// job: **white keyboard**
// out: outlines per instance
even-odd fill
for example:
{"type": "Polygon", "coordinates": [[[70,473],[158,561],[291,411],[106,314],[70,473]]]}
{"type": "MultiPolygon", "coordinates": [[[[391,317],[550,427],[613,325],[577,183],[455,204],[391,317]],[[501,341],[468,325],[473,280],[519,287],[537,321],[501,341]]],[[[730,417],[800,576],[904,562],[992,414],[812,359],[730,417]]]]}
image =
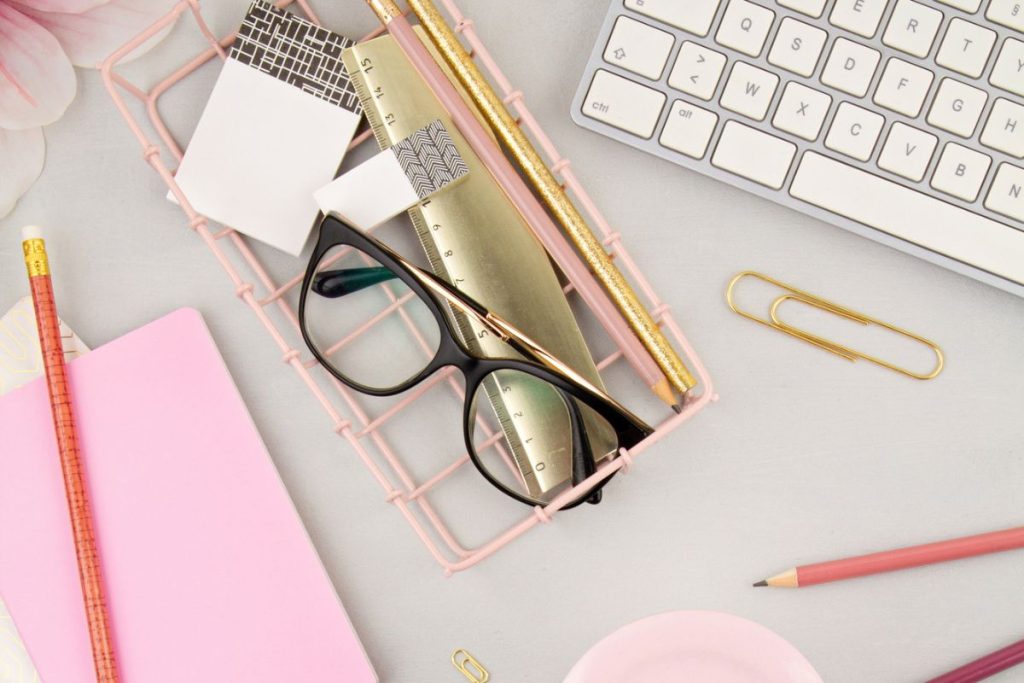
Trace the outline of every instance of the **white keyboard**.
{"type": "Polygon", "coordinates": [[[1024,297],[1024,0],[614,0],[572,106],[576,123],[656,155],[1017,294],[1024,297]]]}

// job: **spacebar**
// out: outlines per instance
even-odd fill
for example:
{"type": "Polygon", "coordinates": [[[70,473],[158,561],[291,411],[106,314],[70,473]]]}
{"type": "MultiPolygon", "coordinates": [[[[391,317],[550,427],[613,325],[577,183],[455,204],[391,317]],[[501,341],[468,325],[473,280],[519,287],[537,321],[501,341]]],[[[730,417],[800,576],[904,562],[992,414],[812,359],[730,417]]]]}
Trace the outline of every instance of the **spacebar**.
{"type": "Polygon", "coordinates": [[[816,206],[1018,283],[1024,285],[1024,232],[831,159],[809,150],[803,157],[790,188],[790,195],[816,206]]]}

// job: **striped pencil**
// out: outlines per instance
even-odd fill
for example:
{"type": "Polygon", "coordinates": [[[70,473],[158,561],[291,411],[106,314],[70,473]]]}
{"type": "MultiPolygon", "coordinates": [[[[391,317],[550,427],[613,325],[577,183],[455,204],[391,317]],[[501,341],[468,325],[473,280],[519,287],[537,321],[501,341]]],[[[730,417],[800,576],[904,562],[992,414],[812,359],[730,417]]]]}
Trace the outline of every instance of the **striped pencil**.
{"type": "Polygon", "coordinates": [[[90,509],[82,468],[80,448],[76,430],[70,390],[45,243],[38,227],[30,226],[23,229],[23,250],[31,288],[53,419],[70,517],[74,544],[96,676],[98,683],[115,683],[119,680],[112,639],[90,509]]]}

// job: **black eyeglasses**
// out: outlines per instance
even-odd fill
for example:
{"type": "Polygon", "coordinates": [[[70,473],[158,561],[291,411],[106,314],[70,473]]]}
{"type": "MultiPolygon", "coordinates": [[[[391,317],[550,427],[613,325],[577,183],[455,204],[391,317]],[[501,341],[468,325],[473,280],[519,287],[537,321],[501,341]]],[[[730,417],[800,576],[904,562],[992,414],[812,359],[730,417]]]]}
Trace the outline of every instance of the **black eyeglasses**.
{"type": "MultiPolygon", "coordinates": [[[[465,378],[464,436],[470,458],[484,477],[504,493],[529,505],[545,505],[566,489],[577,485],[595,472],[598,460],[617,457],[619,448],[630,449],[653,432],[651,427],[502,318],[431,273],[416,267],[385,245],[332,215],[321,222],[320,234],[304,278],[299,311],[302,336],[314,355],[333,376],[355,390],[375,396],[390,396],[408,390],[444,367],[455,366],[465,378]],[[523,358],[490,358],[471,351],[462,339],[495,335],[523,358]],[[610,452],[595,452],[590,444],[601,434],[600,442],[618,443],[610,452]]],[[[600,502],[601,490],[610,476],[580,494],[562,508],[600,502]]]]}

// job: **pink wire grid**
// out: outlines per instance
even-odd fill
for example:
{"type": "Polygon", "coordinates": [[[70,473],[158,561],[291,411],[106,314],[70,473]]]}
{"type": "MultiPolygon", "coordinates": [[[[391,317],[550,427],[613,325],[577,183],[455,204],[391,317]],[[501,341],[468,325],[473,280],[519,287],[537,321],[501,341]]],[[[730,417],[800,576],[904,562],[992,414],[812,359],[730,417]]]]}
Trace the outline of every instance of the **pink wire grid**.
{"type": "MultiPolygon", "coordinates": [[[[101,70],[106,88],[141,148],[144,160],[155,170],[178,202],[192,231],[202,239],[228,274],[236,294],[256,315],[281,353],[281,359],[293,369],[322,406],[335,433],[347,441],[385,493],[385,500],[397,508],[447,576],[473,566],[540,524],[551,523],[559,510],[582,490],[620,470],[627,473],[637,457],[717,398],[707,371],[672,316],[667,305],[661,301],[574,174],[569,161],[560,155],[527,107],[521,90],[514,89],[483,45],[471,21],[462,14],[452,0],[440,0],[454,27],[519,121],[590,222],[599,231],[610,254],[646,299],[654,318],[684,355],[700,382],[700,392],[690,396],[680,414],[670,413],[646,440],[602,466],[590,478],[489,536],[487,541],[465,548],[437,507],[445,485],[460,469],[473,466],[460,441],[457,457],[431,475],[417,480],[408,464],[384,436],[384,427],[396,423],[412,404],[439,387],[449,387],[461,402],[463,390],[451,371],[439,373],[401,397],[380,414],[371,415],[363,397],[332,378],[307,352],[300,336],[297,309],[288,299],[301,284],[306,264],[289,276],[276,281],[243,235],[228,227],[213,231],[207,218],[194,210],[174,180],[174,169],[167,163],[165,154],[179,164],[184,152],[166,126],[157,107],[161,96],[212,59],[224,60],[236,34],[217,38],[203,17],[198,0],[180,0],[167,14],[104,60],[101,70]],[[115,71],[119,63],[136,48],[174,24],[183,14],[191,17],[209,46],[147,91],[115,71]],[[125,102],[124,93],[141,103],[160,143],[151,138],[125,102]],[[276,309],[281,322],[271,316],[276,309]]],[[[402,315],[403,300],[394,300],[353,334],[363,334],[392,312],[402,315]]],[[[294,5],[314,23],[321,23],[306,0],[278,0],[277,7],[294,5]]],[[[602,374],[624,356],[619,348],[596,363],[602,374]]],[[[369,129],[355,138],[353,148],[373,138],[369,129]]],[[[461,511],[472,513],[474,508],[464,504],[461,511]]],[[[363,40],[382,34],[381,28],[363,40]]]]}

